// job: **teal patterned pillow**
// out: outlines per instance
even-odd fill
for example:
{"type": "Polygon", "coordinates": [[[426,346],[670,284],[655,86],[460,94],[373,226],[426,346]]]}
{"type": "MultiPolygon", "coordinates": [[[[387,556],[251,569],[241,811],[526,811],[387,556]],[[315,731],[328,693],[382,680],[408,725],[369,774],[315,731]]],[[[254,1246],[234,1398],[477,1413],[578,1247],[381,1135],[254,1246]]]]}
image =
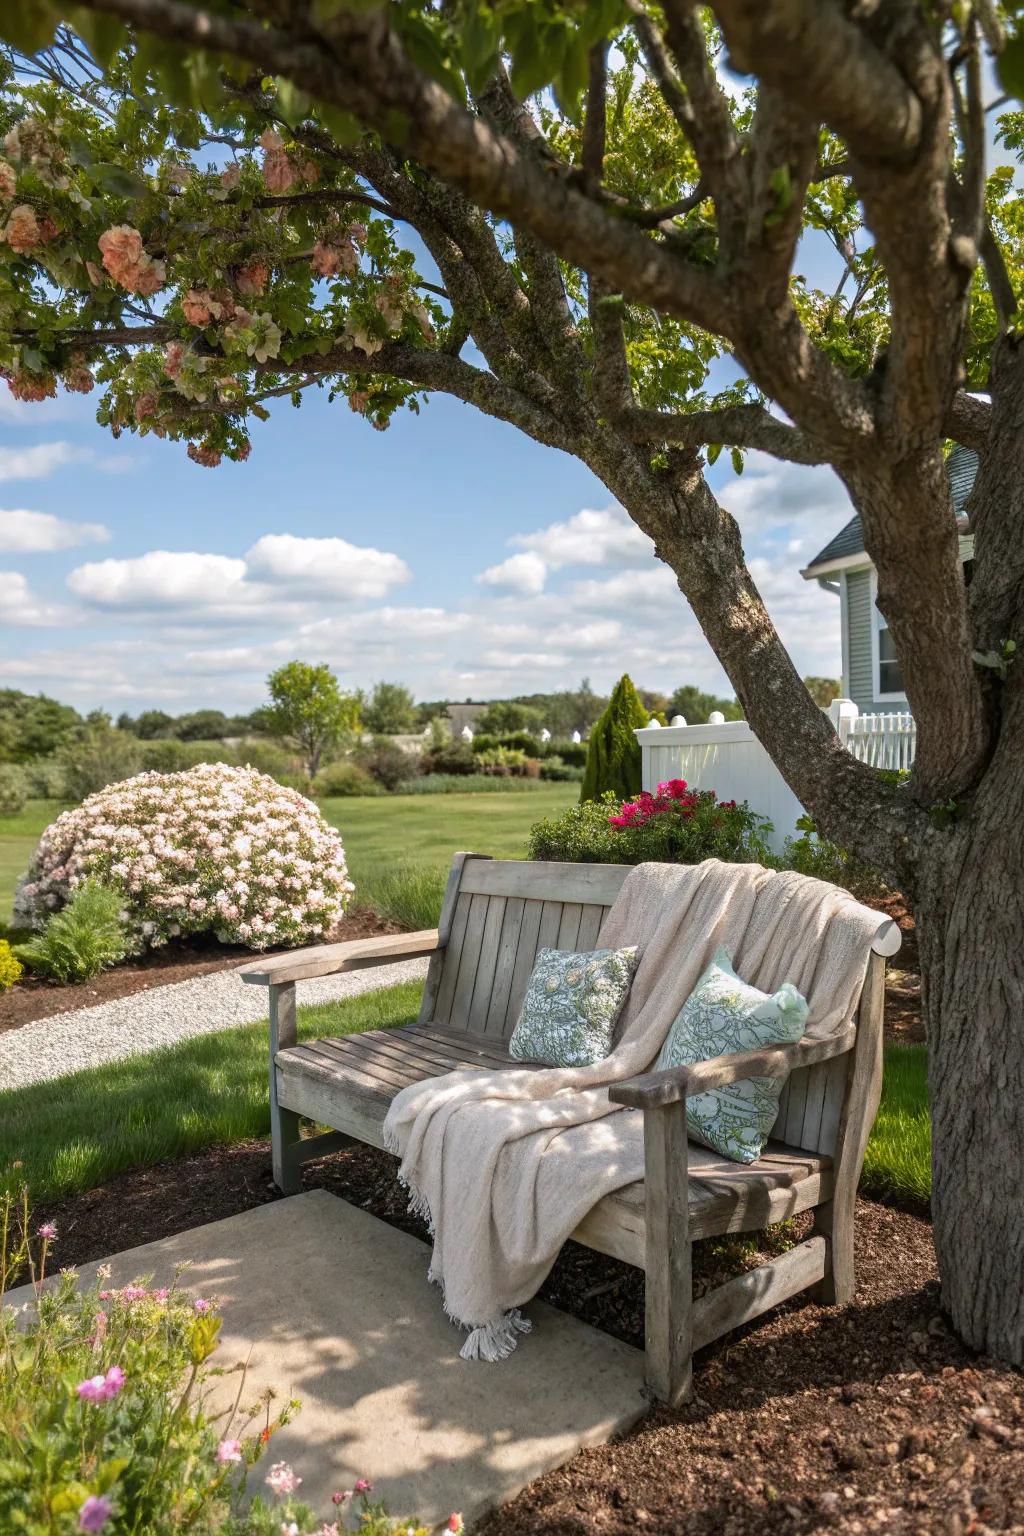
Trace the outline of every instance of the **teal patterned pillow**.
{"type": "Polygon", "coordinates": [[[611,1052],[614,1027],[626,998],[637,959],[637,947],[576,953],[540,948],[528,985],[519,1017],[508,1048],[513,1059],[535,1061],[558,1067],[587,1066],[603,1059],[611,1052]]]}
{"type": "MultiPolygon", "coordinates": [[[[790,982],[784,983],[774,995],[768,995],[736,976],[730,951],[721,947],[674,1021],[655,1064],[655,1070],[693,1064],[727,1054],[796,1041],[803,1035],[809,1004],[790,982]]],[[[748,1163],[758,1160],[774,1123],[785,1078],[759,1077],[744,1079],[686,1100],[688,1136],[737,1162],[748,1163]]]]}

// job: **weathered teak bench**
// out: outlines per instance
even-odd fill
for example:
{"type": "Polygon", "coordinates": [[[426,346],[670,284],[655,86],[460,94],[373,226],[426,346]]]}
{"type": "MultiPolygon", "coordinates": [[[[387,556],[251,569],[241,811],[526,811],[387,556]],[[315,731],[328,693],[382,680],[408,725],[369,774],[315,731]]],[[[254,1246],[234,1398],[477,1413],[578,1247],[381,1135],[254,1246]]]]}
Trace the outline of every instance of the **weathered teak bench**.
{"type": "MultiPolygon", "coordinates": [[[[571,1235],[581,1243],[646,1270],[646,1374],[653,1395],[675,1404],[690,1393],[692,1351],[812,1285],[823,1299],[846,1303],[854,1292],[853,1223],[857,1183],[880,1092],[885,957],[899,949],[900,933],[892,921],[880,919],[856,1020],[837,1036],[727,1057],[617,1084],[611,1098],[644,1113],[645,1179],[603,1199],[571,1235]],[[752,1074],[777,1073],[790,1069],[772,1138],[759,1162],[743,1166],[686,1141],[685,1098],[752,1074]],[[693,1239],[762,1228],[811,1208],[814,1212],[813,1235],[770,1263],[746,1272],[694,1301],[690,1277],[693,1239]]],[[[270,1094],[274,1180],[286,1194],[300,1189],[300,1165],[352,1140],[382,1146],[381,1127],[391,1100],[404,1085],[464,1067],[508,1067],[507,1046],[538,949],[588,950],[597,946],[603,919],[629,870],[623,866],[503,861],[460,852],[453,860],[438,930],[324,946],[251,963],[242,971],[243,980],[270,988],[270,1094]],[[297,1044],[295,984],[300,980],[427,955],[430,961],[419,1020],[409,1026],[297,1044]],[[300,1141],[299,1116],[335,1129],[300,1141]]]]}

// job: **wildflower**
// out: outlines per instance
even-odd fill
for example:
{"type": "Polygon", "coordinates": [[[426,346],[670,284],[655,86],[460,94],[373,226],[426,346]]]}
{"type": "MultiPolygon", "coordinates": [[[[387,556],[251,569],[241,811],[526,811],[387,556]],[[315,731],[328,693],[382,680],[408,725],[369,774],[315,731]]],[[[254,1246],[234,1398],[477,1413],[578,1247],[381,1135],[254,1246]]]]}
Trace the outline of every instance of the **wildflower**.
{"type": "Polygon", "coordinates": [[[222,1465],[240,1463],[243,1458],[241,1443],[236,1439],[225,1439],[220,1442],[217,1448],[216,1457],[218,1464],[222,1465]]]}
{"type": "Polygon", "coordinates": [[[76,1389],[80,1400],[92,1403],[100,1403],[108,1401],[117,1396],[124,1386],[126,1378],[123,1370],[120,1366],[112,1365],[105,1374],[98,1374],[81,1382],[76,1389]]]}
{"type": "Polygon", "coordinates": [[[447,1530],[456,1536],[460,1536],[464,1529],[463,1515],[459,1512],[453,1512],[450,1516],[447,1523],[447,1530]]]}
{"type": "Polygon", "coordinates": [[[57,1239],[57,1226],[52,1222],[45,1222],[38,1227],[37,1232],[37,1236],[42,1239],[49,1241],[57,1239]]]}
{"type": "Polygon", "coordinates": [[[273,1464],[265,1481],[275,1494],[281,1496],[294,1493],[302,1481],[288,1464],[284,1462],[273,1464]]]}
{"type": "Polygon", "coordinates": [[[340,1525],[336,1522],[328,1523],[324,1522],[315,1532],[315,1536],[340,1536],[340,1525]]]}
{"type": "Polygon", "coordinates": [[[349,1501],[353,1496],[353,1490],[346,1490],[344,1491],[337,1491],[332,1494],[332,1503],[336,1506],[340,1506],[349,1501]]]}
{"type": "Polygon", "coordinates": [[[102,1495],[90,1495],[84,1502],[80,1508],[78,1525],[79,1531],[93,1533],[101,1531],[113,1513],[112,1503],[102,1495]]]}
{"type": "Polygon", "coordinates": [[[297,1522],[293,1521],[282,1521],[280,1528],[281,1536],[299,1536],[299,1528],[297,1522]]]}
{"type": "Polygon", "coordinates": [[[104,1263],[97,1267],[96,1275],[98,1280],[108,1280],[112,1274],[112,1266],[108,1263],[104,1263]]]}
{"type": "Polygon", "coordinates": [[[356,1480],[354,1487],[354,1493],[361,1495],[370,1492],[373,1488],[372,1482],[362,1478],[356,1480]]]}

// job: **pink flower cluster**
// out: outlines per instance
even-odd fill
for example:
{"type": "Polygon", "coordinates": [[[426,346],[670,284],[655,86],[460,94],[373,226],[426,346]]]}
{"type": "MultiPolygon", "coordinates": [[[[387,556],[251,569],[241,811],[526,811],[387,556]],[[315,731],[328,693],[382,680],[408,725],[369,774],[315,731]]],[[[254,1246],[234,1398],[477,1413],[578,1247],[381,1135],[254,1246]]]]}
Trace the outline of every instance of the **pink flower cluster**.
{"type": "Polygon", "coordinates": [[[268,129],[261,135],[260,142],[264,152],[263,167],[264,184],[269,192],[278,195],[288,194],[299,182],[314,183],[319,179],[320,172],[316,162],[309,158],[285,151],[282,136],[274,130],[268,129]]]}
{"type": "Polygon", "coordinates": [[[13,251],[23,255],[42,243],[42,231],[34,209],[29,204],[18,204],[11,210],[3,230],[3,238],[13,251]]]}
{"type": "MultiPolygon", "coordinates": [[[[618,812],[608,817],[609,825],[620,828],[633,828],[644,825],[657,815],[676,814],[687,820],[692,818],[702,802],[715,803],[715,792],[691,790],[684,779],[674,779],[658,784],[656,794],[644,791],[635,799],[624,802],[618,812]]],[[[718,802],[718,810],[736,810],[736,800],[718,802]]]]}
{"type": "Polygon", "coordinates": [[[14,398],[20,401],[36,403],[56,396],[56,380],[53,374],[48,372],[37,373],[27,370],[3,373],[7,381],[10,392],[14,398]]]}
{"type": "Polygon", "coordinates": [[[117,1365],[112,1365],[105,1374],[98,1374],[80,1383],[77,1389],[77,1396],[83,1401],[95,1404],[107,1402],[116,1397],[124,1387],[126,1378],[123,1369],[117,1365]]]}
{"type": "Polygon", "coordinates": [[[166,280],[166,268],[164,262],[150,257],[144,249],[142,237],[138,230],[129,225],[111,226],[99,238],[98,243],[104,270],[125,290],[148,297],[162,288],[166,280]]]}
{"type": "Polygon", "coordinates": [[[350,275],[358,269],[358,253],[357,244],[365,243],[367,231],[363,224],[354,224],[332,226],[315,242],[311,262],[312,269],[318,276],[331,277],[343,273],[350,275]]]}
{"type": "Polygon", "coordinates": [[[125,899],[126,925],[135,950],[158,946],[179,936],[212,930],[220,940],[257,949],[308,942],[328,932],[343,915],[352,892],[341,839],[312,802],[255,770],[219,764],[204,764],[176,774],[147,773],[110,786],[58,817],[44,832],[15,898],[19,920],[37,926],[66,903],[72,891],[88,877],[122,889],[125,899]]]}

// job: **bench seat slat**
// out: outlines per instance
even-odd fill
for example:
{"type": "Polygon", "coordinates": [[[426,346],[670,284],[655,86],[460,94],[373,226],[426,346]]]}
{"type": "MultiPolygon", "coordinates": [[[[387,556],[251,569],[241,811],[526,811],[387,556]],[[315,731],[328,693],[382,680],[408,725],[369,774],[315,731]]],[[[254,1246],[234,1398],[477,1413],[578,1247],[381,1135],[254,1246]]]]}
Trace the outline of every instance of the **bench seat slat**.
{"type": "MultiPolygon", "coordinates": [[[[287,1107],[382,1146],[380,1129],[394,1095],[403,1087],[462,1068],[519,1068],[530,1065],[512,1061],[496,1038],[422,1024],[304,1043],[278,1052],[279,1098],[287,1107]]],[[[832,1166],[830,1158],[770,1141],[760,1161],[750,1165],[739,1164],[692,1142],[688,1148],[690,1233],[696,1238],[760,1228],[828,1200],[832,1189],[832,1166]]],[[[644,1262],[645,1185],[640,1180],[602,1199],[572,1235],[585,1244],[642,1267],[644,1262]]]]}

